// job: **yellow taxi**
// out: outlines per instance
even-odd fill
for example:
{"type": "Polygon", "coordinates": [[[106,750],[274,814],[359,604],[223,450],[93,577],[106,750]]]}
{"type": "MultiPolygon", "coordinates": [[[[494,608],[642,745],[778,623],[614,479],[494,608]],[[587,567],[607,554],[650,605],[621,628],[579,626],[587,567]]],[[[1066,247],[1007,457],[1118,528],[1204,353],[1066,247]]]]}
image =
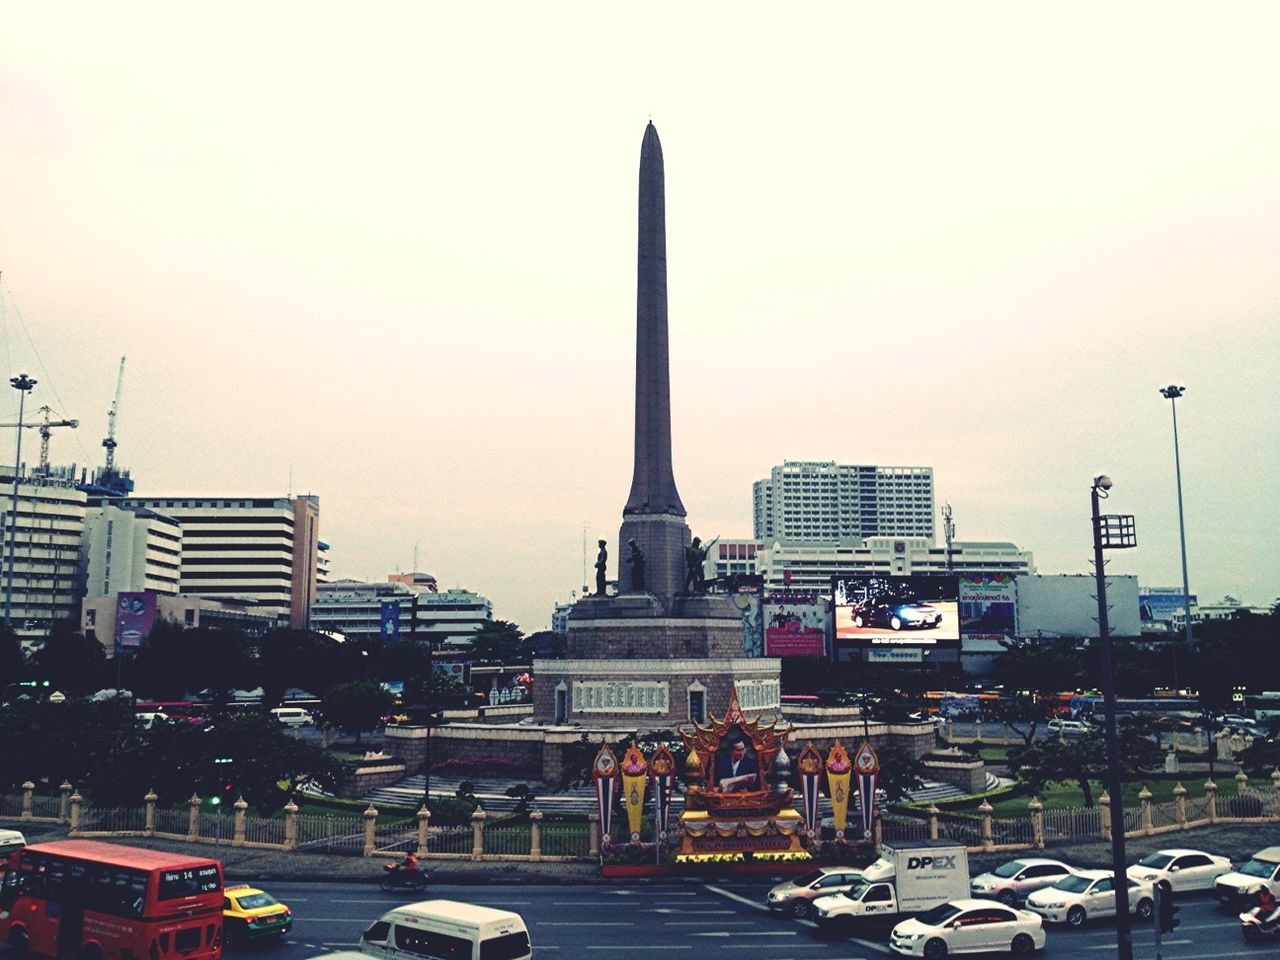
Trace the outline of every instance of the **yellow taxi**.
{"type": "Polygon", "coordinates": [[[224,946],[268,938],[283,940],[292,926],[292,914],[290,909],[265,892],[249,884],[243,883],[228,885],[224,888],[224,908],[223,941],[224,946]]]}

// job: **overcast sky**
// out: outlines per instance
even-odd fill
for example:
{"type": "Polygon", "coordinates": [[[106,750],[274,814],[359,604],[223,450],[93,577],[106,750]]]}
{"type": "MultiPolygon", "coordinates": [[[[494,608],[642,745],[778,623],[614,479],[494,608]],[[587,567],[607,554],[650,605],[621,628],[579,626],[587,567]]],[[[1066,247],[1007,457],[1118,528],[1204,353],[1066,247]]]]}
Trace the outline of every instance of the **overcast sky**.
{"type": "Polygon", "coordinates": [[[53,460],[98,465],[120,355],[128,355],[116,453],[145,496],[318,494],[334,574],[380,580],[411,565],[491,598],[496,615],[535,631],[583,580],[583,536],[615,542],[632,470],[637,165],[644,124],[654,119],[666,157],[674,469],[695,535],[751,536],[751,484],[787,458],[934,467],[938,503],[952,502],[960,539],[1007,540],[1033,552],[1040,573],[1090,571],[1089,480],[1104,471],[1116,482],[1108,509],[1137,515],[1138,549],[1112,555],[1111,571],[1137,574],[1145,586],[1181,585],[1172,426],[1161,385],[1186,385],[1179,416],[1191,589],[1203,599],[1269,604],[1279,595],[1280,241],[1280,7],[1273,3],[1195,4],[644,4],[225,3],[206,7],[168,3],[9,4],[0,33],[0,259],[5,369],[41,380],[31,399],[83,424],[53,437],[53,460]]]}

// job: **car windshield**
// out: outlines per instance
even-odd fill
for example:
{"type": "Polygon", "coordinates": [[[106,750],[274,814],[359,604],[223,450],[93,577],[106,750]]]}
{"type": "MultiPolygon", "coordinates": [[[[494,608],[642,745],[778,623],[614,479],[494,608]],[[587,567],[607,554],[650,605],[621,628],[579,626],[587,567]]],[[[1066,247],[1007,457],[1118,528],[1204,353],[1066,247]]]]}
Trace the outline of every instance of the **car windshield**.
{"type": "Polygon", "coordinates": [[[1086,877],[1072,875],[1068,875],[1053,885],[1053,888],[1071,893],[1082,893],[1089,887],[1093,880],[1086,877]]]}
{"type": "Polygon", "coordinates": [[[1240,867],[1239,873],[1249,876],[1269,878],[1276,867],[1276,863],[1260,860],[1255,858],[1248,861],[1240,867]]]}
{"type": "Polygon", "coordinates": [[[864,880],[858,880],[849,890],[845,891],[843,895],[853,900],[859,900],[866,891],[870,887],[870,883],[864,880]]]}
{"type": "Polygon", "coordinates": [[[994,876],[1002,878],[1010,878],[1014,876],[1022,870],[1024,866],[1023,862],[1019,861],[1011,861],[1000,866],[991,872],[994,876]]]}
{"type": "Polygon", "coordinates": [[[941,926],[960,913],[962,909],[951,903],[943,903],[919,915],[917,919],[922,923],[931,926],[941,926]]]}
{"type": "Polygon", "coordinates": [[[1140,859],[1136,865],[1156,869],[1162,869],[1169,865],[1173,859],[1171,855],[1155,853],[1140,859]]]}
{"type": "Polygon", "coordinates": [[[799,886],[808,886],[822,878],[825,874],[820,870],[814,870],[799,877],[793,881],[794,885],[799,886]]]}

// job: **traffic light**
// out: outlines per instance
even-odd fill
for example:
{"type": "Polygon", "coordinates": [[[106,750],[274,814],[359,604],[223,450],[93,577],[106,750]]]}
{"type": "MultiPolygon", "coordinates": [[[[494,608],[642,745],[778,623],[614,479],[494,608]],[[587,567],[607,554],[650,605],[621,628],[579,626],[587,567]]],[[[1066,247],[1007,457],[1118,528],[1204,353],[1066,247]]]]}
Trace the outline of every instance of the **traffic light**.
{"type": "Polygon", "coordinates": [[[1159,931],[1163,934],[1172,932],[1181,922],[1176,918],[1179,908],[1174,905],[1172,891],[1162,881],[1156,888],[1157,919],[1159,931]]]}

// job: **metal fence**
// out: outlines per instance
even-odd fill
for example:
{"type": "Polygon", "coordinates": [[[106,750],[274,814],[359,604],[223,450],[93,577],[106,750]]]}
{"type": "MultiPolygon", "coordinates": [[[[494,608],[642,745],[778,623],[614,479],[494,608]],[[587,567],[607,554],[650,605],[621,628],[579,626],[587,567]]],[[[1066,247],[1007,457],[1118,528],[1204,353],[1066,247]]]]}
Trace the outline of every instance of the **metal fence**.
{"type": "Polygon", "coordinates": [[[418,835],[417,820],[412,817],[387,818],[379,817],[376,822],[374,840],[375,851],[382,853],[402,853],[416,848],[418,835]]]}
{"type": "Polygon", "coordinates": [[[185,809],[170,809],[158,808],[155,812],[155,833],[186,836],[189,830],[189,812],[185,809]]]}
{"type": "Polygon", "coordinates": [[[81,808],[80,817],[80,831],[87,833],[141,832],[145,827],[145,810],[140,808],[110,808],[86,806],[81,808]]]}
{"type": "Polygon", "coordinates": [[[587,857],[590,846],[588,826],[584,823],[544,822],[541,829],[541,851],[544,856],[587,857]]]}
{"type": "Polygon", "coordinates": [[[429,830],[428,841],[428,852],[442,854],[459,854],[470,855],[473,848],[473,831],[469,825],[433,827],[429,830]]]}
{"type": "Polygon", "coordinates": [[[908,817],[885,815],[881,820],[882,839],[890,841],[912,841],[928,839],[930,832],[929,821],[908,817]]]}
{"type": "Polygon", "coordinates": [[[32,814],[33,818],[52,819],[59,819],[62,815],[62,795],[33,794],[32,801],[32,814]]]}
{"type": "Polygon", "coordinates": [[[1019,818],[992,818],[992,833],[993,843],[997,845],[1034,845],[1035,841],[1033,823],[1030,817],[1019,818]]]}
{"type": "Polygon", "coordinates": [[[234,819],[232,814],[226,811],[221,806],[212,811],[204,810],[200,812],[198,836],[206,840],[211,840],[215,842],[230,842],[234,834],[234,819]]]}
{"type": "Polygon", "coordinates": [[[486,826],[484,833],[484,853],[500,856],[520,856],[529,854],[531,847],[531,830],[529,824],[522,821],[509,824],[486,826]]]}
{"type": "Polygon", "coordinates": [[[301,851],[346,854],[358,856],[363,855],[364,845],[364,818],[328,816],[324,815],[298,815],[296,819],[297,835],[297,849],[301,851]]]}
{"type": "Polygon", "coordinates": [[[1174,827],[1179,826],[1178,805],[1175,800],[1151,804],[1151,822],[1154,829],[1174,827]]]}
{"type": "Polygon", "coordinates": [[[250,843],[283,845],[285,838],[285,823],[283,819],[275,818],[247,817],[245,824],[245,840],[250,843]]]}
{"type": "Polygon", "coordinates": [[[1102,834],[1101,808],[1062,808],[1044,809],[1043,814],[1045,841],[1046,845],[1068,843],[1083,840],[1097,840],[1102,834]]]}
{"type": "Polygon", "coordinates": [[[980,822],[975,819],[950,816],[946,817],[939,816],[939,838],[954,841],[970,847],[980,846],[982,842],[982,834],[980,822]]]}

